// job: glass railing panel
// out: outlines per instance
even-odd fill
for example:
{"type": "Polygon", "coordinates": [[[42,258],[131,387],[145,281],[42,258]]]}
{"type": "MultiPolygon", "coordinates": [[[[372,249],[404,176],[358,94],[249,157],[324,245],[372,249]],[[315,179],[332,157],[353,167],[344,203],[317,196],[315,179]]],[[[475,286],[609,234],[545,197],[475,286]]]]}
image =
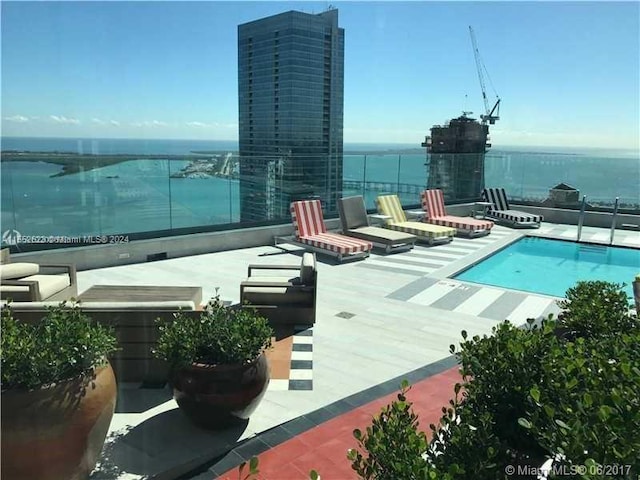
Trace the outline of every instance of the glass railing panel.
{"type": "Polygon", "coordinates": [[[237,187],[235,197],[233,196],[232,181],[237,182],[238,157],[229,152],[218,154],[204,154],[188,160],[174,160],[169,163],[170,170],[168,184],[170,188],[171,210],[171,229],[227,224],[239,221],[238,206],[239,200],[237,187]],[[234,209],[236,213],[234,218],[234,209]]]}
{"type": "Polygon", "coordinates": [[[100,193],[101,198],[92,205],[97,214],[101,234],[132,233],[171,229],[171,192],[169,180],[170,161],[163,159],[132,159],[94,170],[87,173],[93,180],[94,186],[100,193]]]}
{"type": "Polygon", "coordinates": [[[640,208],[640,162],[636,156],[615,156],[604,154],[587,154],[507,153],[491,153],[486,155],[485,170],[485,182],[488,187],[504,187],[510,200],[559,208],[578,209],[583,195],[587,196],[588,208],[612,209],[616,198],[620,196],[620,207],[627,210],[636,211],[640,208]]]}
{"type": "MultiPolygon", "coordinates": [[[[97,160],[81,162],[65,160],[66,169],[59,164],[42,161],[30,161],[28,154],[23,161],[2,161],[2,206],[3,226],[7,218],[15,231],[26,238],[41,238],[41,243],[97,243],[101,241],[98,237],[111,234],[130,233],[170,229],[168,170],[167,161],[154,160],[102,161],[101,166],[96,166],[97,160]],[[43,237],[51,237],[52,241],[46,241],[43,237]]],[[[58,156],[55,161],[63,162],[58,156]]]]}
{"type": "Polygon", "coordinates": [[[230,197],[229,208],[229,214],[231,219],[231,223],[240,223],[240,183],[237,177],[228,178],[229,199],[230,197]]]}
{"type": "Polygon", "coordinates": [[[343,158],[343,187],[342,196],[345,197],[360,195],[365,195],[365,186],[364,181],[366,173],[366,159],[365,155],[355,155],[345,154],[343,158]]]}
{"type": "Polygon", "coordinates": [[[442,188],[448,204],[477,200],[482,186],[505,188],[511,201],[565,208],[578,208],[582,195],[586,195],[591,209],[610,208],[619,196],[621,210],[638,212],[640,204],[640,163],[636,157],[553,154],[490,151],[484,158],[484,164],[462,154],[453,155],[395,154],[346,154],[341,164],[338,158],[330,161],[324,155],[267,155],[243,175],[240,156],[219,151],[196,151],[188,145],[179,145],[179,153],[158,154],[157,149],[176,150],[169,145],[150,144],[142,149],[150,153],[124,153],[94,141],[77,145],[77,152],[62,153],[63,148],[50,153],[2,153],[2,230],[9,235],[86,237],[91,244],[97,236],[123,234],[184,233],[185,228],[202,231],[231,223],[239,227],[290,222],[289,205],[291,201],[316,198],[322,200],[326,218],[337,216],[336,200],[340,196],[364,195],[367,209],[375,210],[375,197],[387,193],[398,194],[404,207],[419,205],[422,188],[442,188]],[[558,184],[565,184],[577,190],[551,193],[558,184]],[[557,202],[558,194],[565,202],[557,202]]]}
{"type": "Polygon", "coordinates": [[[398,194],[398,180],[399,164],[398,166],[399,155],[376,155],[370,154],[366,156],[365,192],[364,196],[366,209],[375,209],[375,199],[378,195],[391,194],[398,194]]]}
{"type": "Polygon", "coordinates": [[[484,185],[484,153],[458,153],[454,154],[442,153],[433,153],[428,155],[426,168],[427,172],[427,188],[432,189],[439,189],[443,191],[444,198],[446,203],[461,203],[478,200],[484,185]]]}
{"type": "Polygon", "coordinates": [[[420,194],[426,188],[427,180],[427,170],[425,164],[425,153],[420,154],[402,154],[399,158],[398,185],[398,194],[403,206],[411,205],[414,206],[421,203],[420,194]]]}

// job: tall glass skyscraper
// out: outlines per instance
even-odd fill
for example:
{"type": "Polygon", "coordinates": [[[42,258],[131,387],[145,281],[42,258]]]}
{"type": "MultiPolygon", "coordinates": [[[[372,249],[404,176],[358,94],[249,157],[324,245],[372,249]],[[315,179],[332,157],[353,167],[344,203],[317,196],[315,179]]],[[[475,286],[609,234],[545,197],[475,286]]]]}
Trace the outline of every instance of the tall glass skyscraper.
{"type": "Polygon", "coordinates": [[[337,200],[342,193],[344,65],[344,30],[338,27],[338,11],[334,9],[318,14],[291,11],[243,24],[238,26],[239,134],[240,162],[240,220],[249,222],[289,218],[289,202],[301,199],[320,198],[326,212],[335,212],[337,200]]]}

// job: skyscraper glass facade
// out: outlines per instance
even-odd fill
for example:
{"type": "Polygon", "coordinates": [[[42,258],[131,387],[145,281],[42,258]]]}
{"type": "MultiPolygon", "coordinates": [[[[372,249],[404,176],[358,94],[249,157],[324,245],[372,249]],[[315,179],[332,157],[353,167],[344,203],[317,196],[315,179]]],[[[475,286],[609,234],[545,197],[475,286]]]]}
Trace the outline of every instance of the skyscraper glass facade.
{"type": "Polygon", "coordinates": [[[254,222],[288,217],[289,202],[301,199],[320,198],[326,212],[336,212],[336,200],[341,196],[343,171],[344,30],[338,27],[338,11],[334,9],[318,14],[291,11],[240,25],[238,31],[239,135],[240,165],[240,221],[254,222]]]}

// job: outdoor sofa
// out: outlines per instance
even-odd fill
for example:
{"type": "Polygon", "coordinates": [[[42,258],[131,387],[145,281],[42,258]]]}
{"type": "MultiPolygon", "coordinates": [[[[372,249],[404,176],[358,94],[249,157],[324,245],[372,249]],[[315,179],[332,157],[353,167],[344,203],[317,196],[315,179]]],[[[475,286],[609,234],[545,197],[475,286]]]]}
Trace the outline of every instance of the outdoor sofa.
{"type": "Polygon", "coordinates": [[[67,300],[77,296],[77,286],[75,265],[67,264],[40,264],[24,262],[11,262],[9,248],[4,248],[0,257],[0,298],[15,301],[67,300]]]}

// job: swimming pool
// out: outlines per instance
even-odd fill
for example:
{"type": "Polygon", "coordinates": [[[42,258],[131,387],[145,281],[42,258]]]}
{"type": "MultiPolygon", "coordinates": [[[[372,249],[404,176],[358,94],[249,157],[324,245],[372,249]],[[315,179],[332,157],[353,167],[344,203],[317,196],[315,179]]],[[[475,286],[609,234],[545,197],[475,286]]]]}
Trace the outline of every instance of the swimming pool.
{"type": "Polygon", "coordinates": [[[626,284],[625,291],[632,297],[631,283],[635,276],[640,273],[640,249],[604,246],[533,237],[526,237],[521,239],[466,270],[453,277],[459,280],[561,297],[565,296],[566,290],[580,280],[600,280],[626,284]]]}

